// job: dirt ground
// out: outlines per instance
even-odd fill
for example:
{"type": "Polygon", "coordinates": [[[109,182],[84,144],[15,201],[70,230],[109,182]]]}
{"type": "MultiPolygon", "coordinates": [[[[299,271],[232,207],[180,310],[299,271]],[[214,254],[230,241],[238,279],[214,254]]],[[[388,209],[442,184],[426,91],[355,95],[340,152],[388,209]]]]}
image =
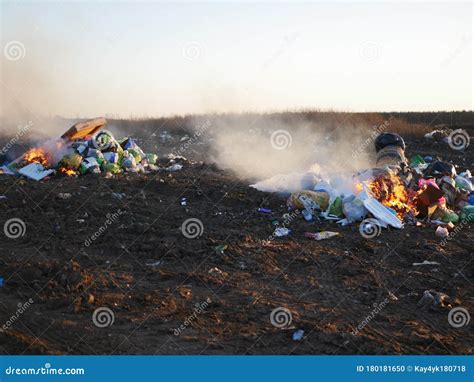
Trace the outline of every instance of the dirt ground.
{"type": "MultiPolygon", "coordinates": [[[[463,307],[474,315],[473,275],[474,240],[472,224],[466,226],[443,248],[433,226],[383,230],[375,240],[363,239],[356,225],[341,227],[332,222],[307,222],[299,215],[288,223],[292,233],[289,237],[271,238],[274,218],[281,222],[287,210],[282,196],[257,191],[228,172],[204,162],[187,162],[181,172],[140,175],[130,174],[111,179],[92,175],[75,178],[55,177],[41,183],[0,175],[0,223],[18,217],[26,223],[23,237],[11,239],[1,233],[0,275],[4,280],[0,297],[0,354],[473,354],[472,324],[456,329],[448,323],[448,313],[452,307],[463,307]],[[449,296],[441,306],[424,308],[417,305],[425,290],[434,290],[449,296]],[[324,241],[311,241],[303,233],[324,230],[340,231],[340,236],[324,241]],[[184,237],[181,227],[191,217],[201,222],[196,239],[184,237]],[[113,320],[109,326],[96,325],[94,311],[104,307],[110,309],[113,320]],[[271,323],[271,314],[277,308],[289,324],[282,328],[271,323]],[[301,341],[292,340],[296,329],[305,330],[301,341]],[[425,260],[436,262],[440,265],[411,265],[425,260]],[[12,321],[22,302],[28,306],[12,321]],[[271,214],[257,212],[258,207],[271,208],[271,214]],[[71,193],[71,199],[60,199],[59,193],[71,193]],[[187,198],[187,206],[180,205],[183,197],[187,198]]],[[[463,155],[441,144],[428,146],[420,136],[408,139],[408,154],[439,155],[458,164],[460,169],[473,168],[472,146],[463,155]]]]}

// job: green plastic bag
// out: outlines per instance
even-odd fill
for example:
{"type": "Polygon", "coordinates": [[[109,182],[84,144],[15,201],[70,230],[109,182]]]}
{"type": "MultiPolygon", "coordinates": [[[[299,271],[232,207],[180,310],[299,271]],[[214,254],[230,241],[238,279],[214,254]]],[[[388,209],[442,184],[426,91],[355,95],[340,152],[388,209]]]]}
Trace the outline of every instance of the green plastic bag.
{"type": "Polygon", "coordinates": [[[72,154],[70,154],[63,156],[59,163],[59,167],[64,167],[70,169],[77,170],[80,166],[83,160],[82,156],[76,153],[72,154]]]}
{"type": "Polygon", "coordinates": [[[339,217],[343,217],[344,216],[343,211],[343,202],[341,197],[339,195],[333,202],[330,207],[329,210],[329,214],[339,217]]]}
{"type": "Polygon", "coordinates": [[[138,163],[140,163],[142,159],[140,152],[138,150],[131,148],[127,150],[131,156],[132,155],[135,159],[135,162],[138,163]]]}
{"type": "Polygon", "coordinates": [[[146,154],[146,158],[149,164],[156,164],[156,163],[158,160],[158,156],[156,154],[148,153],[146,154]]]}
{"type": "Polygon", "coordinates": [[[110,172],[113,174],[120,174],[121,172],[121,168],[117,164],[111,163],[107,163],[103,165],[103,171],[106,172],[110,172]]]}
{"type": "Polygon", "coordinates": [[[417,167],[422,164],[424,164],[426,163],[424,159],[419,155],[415,155],[417,156],[412,157],[410,161],[411,168],[412,167],[417,167]]]}
{"type": "Polygon", "coordinates": [[[473,222],[474,222],[474,205],[467,205],[461,210],[460,217],[462,221],[473,222]]]}

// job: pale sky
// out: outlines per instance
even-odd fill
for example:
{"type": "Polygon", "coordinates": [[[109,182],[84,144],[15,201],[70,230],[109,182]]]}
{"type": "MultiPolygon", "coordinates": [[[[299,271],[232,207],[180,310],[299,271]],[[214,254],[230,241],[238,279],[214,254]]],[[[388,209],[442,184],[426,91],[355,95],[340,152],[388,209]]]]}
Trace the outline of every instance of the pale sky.
{"type": "Polygon", "coordinates": [[[103,115],[134,116],[156,116],[214,111],[268,111],[309,108],[361,111],[473,110],[473,3],[437,2],[396,3],[374,2],[255,3],[251,2],[223,3],[100,2],[0,1],[2,61],[1,68],[1,96],[4,110],[19,106],[41,113],[74,117],[103,115]]]}

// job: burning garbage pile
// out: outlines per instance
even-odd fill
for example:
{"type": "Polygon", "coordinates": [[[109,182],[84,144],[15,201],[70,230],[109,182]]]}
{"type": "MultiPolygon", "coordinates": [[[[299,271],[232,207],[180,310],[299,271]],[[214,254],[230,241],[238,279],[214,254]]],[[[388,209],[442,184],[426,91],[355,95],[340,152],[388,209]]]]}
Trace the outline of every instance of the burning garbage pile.
{"type": "MultiPolygon", "coordinates": [[[[414,156],[409,162],[405,156],[405,143],[398,134],[381,133],[374,142],[377,155],[376,167],[352,176],[350,191],[340,192],[337,177],[328,181],[320,179],[312,188],[291,193],[286,203],[290,210],[298,210],[307,221],[318,219],[335,220],[338,224],[345,225],[361,221],[360,232],[367,237],[374,233],[379,234],[382,228],[393,227],[401,230],[405,224],[416,225],[432,224],[440,226],[441,230],[437,230],[437,236],[446,237],[454,225],[463,221],[474,222],[474,207],[473,178],[468,168],[458,174],[455,167],[450,163],[428,157],[414,156]]],[[[306,232],[306,236],[319,240],[333,236],[326,231],[324,236],[306,232]]],[[[289,235],[290,230],[284,232],[289,235]]]]}
{"type": "MultiPolygon", "coordinates": [[[[48,142],[38,147],[34,147],[12,162],[5,166],[0,167],[0,173],[12,175],[21,175],[34,180],[41,180],[52,174],[56,173],[66,176],[77,176],[92,173],[98,174],[102,173],[107,176],[111,176],[125,172],[141,173],[159,170],[158,164],[158,155],[151,153],[145,153],[130,136],[120,140],[116,140],[112,133],[104,129],[107,122],[104,118],[97,118],[88,121],[77,123],[64,133],[61,138],[53,142],[48,142]]],[[[170,171],[176,171],[182,168],[182,164],[175,164],[166,169],[170,171]]]]}

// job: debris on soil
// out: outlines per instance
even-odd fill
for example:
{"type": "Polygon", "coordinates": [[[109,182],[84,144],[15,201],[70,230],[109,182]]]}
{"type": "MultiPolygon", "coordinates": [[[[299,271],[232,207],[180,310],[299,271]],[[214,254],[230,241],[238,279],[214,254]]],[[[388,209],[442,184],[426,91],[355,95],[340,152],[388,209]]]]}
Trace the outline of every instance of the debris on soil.
{"type": "MultiPolygon", "coordinates": [[[[81,144],[89,138],[68,139],[70,151],[54,159],[55,149],[45,151],[51,156],[45,167],[42,155],[31,155],[43,168],[57,170],[37,182],[10,176],[0,176],[1,222],[17,217],[26,221],[26,234],[16,239],[3,237],[0,264],[0,296],[4,309],[0,309],[0,320],[5,323],[16,310],[19,300],[36,292],[33,305],[10,330],[3,332],[0,353],[21,354],[180,354],[330,354],[472,354],[472,339],[468,329],[449,326],[447,309],[455,303],[474,311],[470,280],[474,276],[472,226],[474,198],[467,182],[455,177],[451,167],[437,162],[456,164],[456,173],[473,184],[468,167],[474,162],[470,151],[460,156],[446,145],[424,147],[423,134],[407,137],[407,151],[385,150],[378,158],[385,163],[413,158],[407,166],[390,165],[351,175],[351,190],[339,191],[336,179],[317,180],[309,188],[295,191],[301,196],[287,210],[286,195],[262,192],[216,166],[203,166],[176,155],[165,158],[166,164],[147,154],[148,170],[136,176],[120,163],[120,154],[104,148],[108,137],[99,138],[99,149],[81,144]],[[91,316],[98,307],[110,307],[116,319],[109,336],[95,327],[91,316]],[[290,331],[269,329],[272,309],[288,306],[294,325],[290,331]],[[65,177],[52,163],[75,153],[82,158],[74,177],[65,177]],[[192,217],[203,222],[202,234],[192,241],[182,235],[182,223],[192,217]],[[385,301],[389,301],[348,344],[346,335],[373,313],[374,301],[385,301]],[[367,219],[375,232],[386,231],[375,240],[366,240],[355,225],[367,219]],[[337,231],[339,235],[329,240],[305,240],[305,232],[337,231]],[[157,176],[151,162],[161,171],[179,162],[185,164],[179,172],[157,176]],[[183,336],[170,336],[174,328],[179,328],[190,317],[194,318],[183,336]],[[448,228],[449,236],[440,240],[433,234],[437,226],[448,228]],[[98,161],[101,173],[111,179],[93,175],[94,161],[87,160],[89,154],[98,161]],[[378,202],[377,207],[364,204],[364,194],[378,202]],[[403,223],[403,229],[396,228],[381,219],[403,223]],[[270,209],[271,213],[256,213],[258,205],[270,209]],[[59,193],[73,195],[66,201],[60,200],[59,193]],[[188,206],[181,208],[179,203],[185,194],[188,206]],[[118,207],[127,213],[114,219],[118,207]],[[203,307],[210,293],[214,302],[203,307]],[[272,241],[275,230],[284,235],[272,241]],[[203,311],[193,317],[196,305],[203,311]],[[99,164],[100,152],[107,164],[99,164]]],[[[181,141],[177,135],[157,130],[150,150],[180,153],[171,144],[181,141]]],[[[64,158],[63,164],[77,166],[78,156],[64,158]]],[[[22,158],[13,168],[29,164],[22,158]]],[[[140,142],[150,137],[149,131],[140,142]]],[[[195,159],[190,151],[185,156],[195,159]]]]}
{"type": "MultiPolygon", "coordinates": [[[[22,175],[30,179],[39,181],[56,172],[65,176],[73,177],[90,173],[98,174],[103,173],[108,177],[125,172],[142,173],[160,170],[157,164],[158,158],[156,154],[146,153],[137,145],[133,138],[127,137],[117,141],[112,133],[103,129],[107,122],[103,117],[75,124],[58,139],[54,141],[50,141],[38,147],[34,147],[12,162],[2,167],[2,172],[9,175],[22,175]]],[[[166,171],[180,171],[184,165],[176,163],[166,168],[166,171]]],[[[172,160],[182,159],[176,157],[172,160]]]]}

